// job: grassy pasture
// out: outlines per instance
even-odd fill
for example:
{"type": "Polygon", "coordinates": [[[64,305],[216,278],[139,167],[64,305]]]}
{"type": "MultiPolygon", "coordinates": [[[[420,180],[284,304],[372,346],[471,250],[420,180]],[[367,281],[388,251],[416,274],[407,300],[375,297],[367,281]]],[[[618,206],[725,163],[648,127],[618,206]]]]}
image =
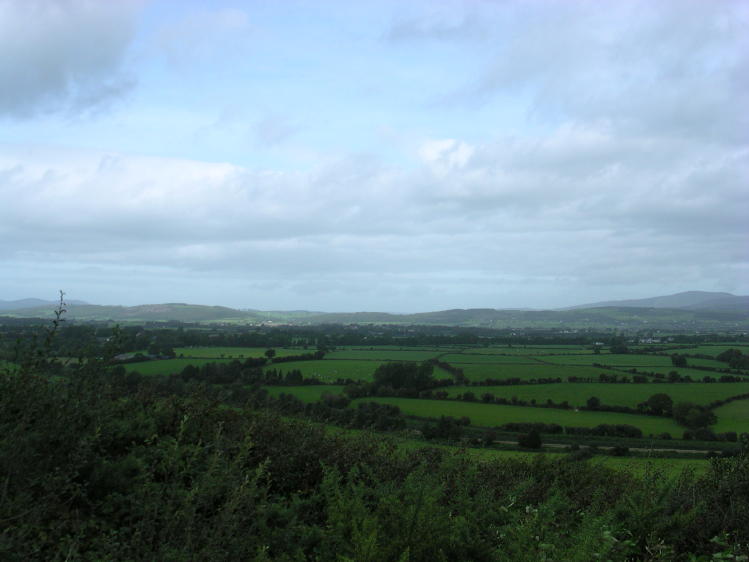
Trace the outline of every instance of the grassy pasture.
{"type": "Polygon", "coordinates": [[[208,363],[228,363],[232,359],[206,359],[180,358],[174,359],[157,360],[131,363],[123,365],[128,372],[137,372],[143,375],[168,375],[181,372],[186,366],[191,365],[198,367],[208,363]]]}
{"type": "MultiPolygon", "coordinates": [[[[724,373],[705,370],[686,368],[680,368],[671,366],[673,367],[638,367],[638,370],[664,374],[667,374],[674,371],[683,376],[687,375],[696,380],[701,379],[705,376],[709,376],[714,378],[718,378],[724,373]]],[[[749,382],[749,377],[747,379],[749,382]]]]}
{"type": "Polygon", "coordinates": [[[712,401],[749,392],[749,381],[746,383],[698,383],[680,384],[658,383],[630,384],[582,383],[560,383],[510,386],[456,386],[447,388],[448,394],[452,397],[465,392],[473,392],[479,400],[482,394],[488,392],[498,397],[510,398],[514,397],[527,401],[534,399],[540,404],[550,398],[555,402],[566,401],[574,406],[584,405],[588,398],[595,396],[605,404],[635,407],[657,393],[667,393],[675,402],[688,401],[706,405],[712,401]]]}
{"type": "Polygon", "coordinates": [[[305,378],[318,378],[324,382],[332,382],[339,378],[349,378],[355,380],[368,381],[372,379],[373,371],[383,362],[370,360],[316,360],[312,361],[297,361],[267,365],[264,369],[275,369],[279,371],[286,372],[297,369],[302,373],[305,378]]]}
{"type": "Polygon", "coordinates": [[[666,432],[679,436],[683,431],[672,419],[637,415],[606,412],[594,412],[500,405],[451,401],[398,398],[377,398],[356,399],[352,404],[362,401],[374,401],[398,406],[407,415],[436,418],[440,416],[469,417],[473,425],[491,427],[513,422],[527,422],[556,423],[564,426],[583,427],[594,427],[600,424],[628,424],[640,428],[645,435],[666,432]]]}
{"type": "Polygon", "coordinates": [[[580,356],[568,356],[560,355],[552,357],[544,357],[544,360],[556,364],[579,365],[605,364],[617,367],[665,366],[672,366],[671,358],[667,356],[661,356],[641,354],[618,354],[602,353],[598,355],[580,356]]]}
{"type": "Polygon", "coordinates": [[[461,363],[482,364],[534,364],[539,365],[542,363],[532,357],[521,355],[498,355],[480,354],[458,353],[445,354],[439,357],[440,360],[453,364],[461,363]]]}
{"type": "MultiPolygon", "coordinates": [[[[363,360],[326,360],[296,361],[267,365],[263,369],[274,369],[284,372],[299,369],[305,378],[318,378],[324,382],[333,382],[339,378],[347,378],[358,381],[373,381],[373,374],[379,365],[387,361],[363,360]]],[[[450,374],[440,368],[434,368],[434,378],[453,378],[450,374]]]]}
{"type": "Polygon", "coordinates": [[[326,359],[337,360],[362,360],[385,361],[389,360],[398,361],[414,361],[418,362],[437,357],[445,351],[432,349],[428,350],[402,350],[398,349],[384,350],[379,348],[374,350],[364,349],[353,349],[337,350],[326,354],[326,359]]]}
{"type": "Polygon", "coordinates": [[[541,355],[576,354],[583,355],[594,354],[593,350],[589,347],[572,345],[568,346],[502,346],[481,348],[465,349],[461,353],[476,355],[517,355],[532,356],[541,355]]]}
{"type": "Polygon", "coordinates": [[[283,393],[288,394],[292,394],[304,402],[310,403],[319,401],[324,394],[341,394],[344,387],[340,385],[303,385],[299,386],[264,386],[270,395],[275,397],[283,393]]]}
{"type": "MultiPolygon", "coordinates": [[[[616,470],[625,470],[638,475],[656,471],[670,478],[678,477],[684,470],[693,470],[697,475],[706,472],[709,467],[709,461],[702,459],[685,459],[629,457],[615,457],[602,455],[597,456],[586,462],[603,465],[616,470]]],[[[436,448],[458,455],[466,455],[481,461],[492,461],[496,459],[515,459],[529,461],[536,459],[540,455],[548,459],[563,462],[568,458],[567,453],[545,451],[537,452],[483,448],[465,448],[457,446],[438,444],[422,440],[397,437],[390,437],[401,452],[424,448],[436,448]]],[[[325,426],[332,433],[338,433],[362,435],[368,433],[364,430],[343,429],[336,426],[325,426]]]]}
{"type": "Polygon", "coordinates": [[[735,431],[739,433],[749,432],[749,400],[738,400],[715,409],[714,411],[719,421],[710,428],[717,432],[735,431]]]}
{"type": "Polygon", "coordinates": [[[711,345],[706,344],[698,346],[694,348],[682,350],[679,352],[689,354],[694,354],[709,355],[714,357],[729,349],[738,349],[744,354],[749,354],[749,345],[743,343],[729,344],[711,345]]]}
{"type": "Polygon", "coordinates": [[[419,345],[410,346],[388,345],[367,346],[359,345],[354,345],[350,346],[337,346],[335,351],[404,351],[431,352],[443,353],[455,351],[458,352],[462,351],[466,346],[455,345],[449,346],[442,346],[436,345],[432,346],[428,345],[417,346],[419,345]]]}
{"type": "Polygon", "coordinates": [[[588,366],[560,365],[551,365],[539,363],[533,364],[479,364],[451,363],[456,367],[461,368],[469,381],[481,381],[491,378],[501,379],[516,378],[523,380],[558,377],[565,381],[567,377],[572,376],[597,378],[602,373],[622,375],[613,371],[601,368],[588,366]]]}
{"type": "Polygon", "coordinates": [[[719,369],[728,368],[728,364],[724,362],[713,360],[694,358],[687,358],[687,366],[691,365],[709,367],[719,369]]]}
{"type": "MultiPolygon", "coordinates": [[[[215,358],[244,359],[252,357],[263,357],[268,348],[254,347],[182,347],[173,349],[177,356],[183,355],[186,358],[215,358]]],[[[308,353],[313,353],[317,350],[314,347],[309,349],[297,348],[274,348],[277,357],[283,357],[291,355],[298,355],[308,353]]]]}

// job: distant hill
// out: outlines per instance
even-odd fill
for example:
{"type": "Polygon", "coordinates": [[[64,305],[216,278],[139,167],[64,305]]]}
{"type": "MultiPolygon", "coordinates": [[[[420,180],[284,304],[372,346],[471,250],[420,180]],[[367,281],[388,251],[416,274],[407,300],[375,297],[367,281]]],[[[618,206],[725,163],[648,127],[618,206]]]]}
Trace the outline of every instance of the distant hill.
{"type": "MultiPolygon", "coordinates": [[[[27,298],[23,299],[10,301],[0,300],[0,311],[6,311],[28,309],[43,307],[55,307],[58,303],[58,301],[52,301],[34,298],[27,298]]],[[[71,300],[68,304],[88,304],[83,301],[75,300],[71,300]]]]}
{"type": "MultiPolygon", "coordinates": [[[[736,330],[749,331],[749,298],[725,293],[689,292],[662,297],[624,301],[609,301],[561,310],[498,310],[489,308],[471,309],[457,309],[411,314],[395,314],[379,312],[333,313],[302,311],[273,311],[239,310],[226,307],[173,303],[132,306],[101,306],[69,301],[66,318],[81,321],[107,321],[125,323],[169,321],[196,323],[224,322],[244,324],[283,324],[306,325],[335,324],[387,324],[475,327],[502,329],[554,328],[575,329],[652,329],[676,331],[705,331],[736,330]]],[[[0,315],[21,318],[52,318],[56,303],[42,300],[45,305],[1,310],[0,315]]],[[[37,305],[39,299],[25,299],[37,305]]]]}
{"type": "Polygon", "coordinates": [[[719,292],[690,291],[671,295],[640,299],[629,300],[607,301],[573,306],[562,310],[570,310],[594,308],[612,307],[659,308],[701,310],[742,310],[749,311],[749,296],[737,296],[729,293],[719,292]]]}
{"type": "Polygon", "coordinates": [[[549,310],[543,311],[476,309],[458,309],[426,313],[408,314],[392,314],[367,312],[351,313],[331,313],[306,318],[305,323],[316,324],[326,323],[347,324],[392,324],[435,325],[494,328],[498,329],[511,328],[558,328],[581,329],[587,328],[654,329],[680,331],[749,330],[749,312],[730,310],[725,311],[623,307],[594,307],[571,310],[549,310]]]}
{"type": "MultiPolygon", "coordinates": [[[[195,322],[227,321],[231,320],[242,321],[263,321],[256,313],[238,310],[226,307],[216,306],[195,305],[180,303],[173,303],[131,306],[108,306],[84,304],[76,304],[69,301],[65,318],[73,320],[82,320],[128,322],[166,321],[195,322]]],[[[46,318],[53,317],[55,302],[44,306],[8,311],[8,315],[19,317],[33,317],[46,318]]]]}

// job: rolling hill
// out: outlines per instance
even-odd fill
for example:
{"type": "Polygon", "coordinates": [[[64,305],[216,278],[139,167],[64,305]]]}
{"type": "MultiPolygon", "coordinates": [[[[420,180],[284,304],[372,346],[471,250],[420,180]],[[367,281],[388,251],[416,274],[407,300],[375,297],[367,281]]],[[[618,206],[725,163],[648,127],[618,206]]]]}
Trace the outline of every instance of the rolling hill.
{"type": "MultiPolygon", "coordinates": [[[[168,321],[179,322],[225,322],[247,324],[284,324],[307,325],[332,324],[388,324],[474,327],[502,329],[506,328],[633,329],[653,329],[675,331],[749,330],[749,308],[745,305],[749,298],[723,293],[696,292],[627,301],[608,301],[560,310],[500,310],[488,308],[472,309],[457,309],[409,314],[395,314],[379,312],[332,313],[301,311],[274,311],[240,310],[227,307],[173,303],[131,306],[109,306],[69,303],[66,318],[78,321],[102,321],[127,323],[168,321]]],[[[46,305],[0,310],[0,315],[18,318],[51,318],[56,304],[48,301],[46,305]]],[[[38,299],[27,299],[19,302],[31,302],[37,304],[38,299]]]]}

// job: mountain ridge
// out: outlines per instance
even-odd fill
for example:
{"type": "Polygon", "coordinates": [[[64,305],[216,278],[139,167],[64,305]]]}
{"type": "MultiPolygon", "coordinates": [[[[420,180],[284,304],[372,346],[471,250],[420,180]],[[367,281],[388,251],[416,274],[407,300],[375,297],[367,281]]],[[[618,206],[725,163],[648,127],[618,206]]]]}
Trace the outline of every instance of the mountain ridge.
{"type": "MultiPolygon", "coordinates": [[[[749,330],[749,298],[728,293],[712,293],[695,291],[646,299],[619,301],[610,301],[554,310],[496,309],[489,308],[456,309],[406,314],[379,312],[346,312],[334,313],[303,311],[264,311],[182,303],[147,304],[128,307],[84,304],[72,300],[68,304],[66,318],[78,321],[137,322],[163,322],[312,325],[329,324],[383,324],[510,328],[594,328],[688,330],[749,330]],[[683,304],[681,308],[668,308],[662,305],[669,303],[683,304]],[[659,306],[635,306],[644,302],[659,306]]],[[[46,301],[48,305],[24,309],[0,310],[0,316],[23,318],[52,318],[56,303],[46,301]]]]}

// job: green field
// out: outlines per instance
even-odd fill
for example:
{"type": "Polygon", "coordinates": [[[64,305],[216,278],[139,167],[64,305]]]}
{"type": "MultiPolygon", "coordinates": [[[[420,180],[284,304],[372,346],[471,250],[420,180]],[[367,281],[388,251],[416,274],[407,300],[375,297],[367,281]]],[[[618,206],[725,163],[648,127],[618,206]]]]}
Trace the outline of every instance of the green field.
{"type": "MultiPolygon", "coordinates": [[[[717,372],[715,371],[675,367],[637,367],[638,370],[656,373],[660,373],[666,375],[673,371],[674,371],[683,376],[689,376],[694,380],[699,380],[706,376],[709,376],[714,378],[718,378],[726,373],[717,372]]],[[[741,373],[735,376],[743,376],[741,373]]],[[[731,375],[735,375],[732,372],[731,375]]]]}
{"type": "MultiPolygon", "coordinates": [[[[268,348],[254,347],[182,347],[173,349],[178,357],[183,356],[186,358],[229,358],[244,359],[252,357],[264,357],[265,353],[268,348]]],[[[316,352],[315,348],[304,349],[302,348],[274,348],[277,357],[283,357],[291,355],[298,355],[316,352]]]]}
{"type": "Polygon", "coordinates": [[[578,365],[591,365],[595,363],[609,365],[622,368],[627,367],[666,366],[672,366],[672,362],[670,356],[662,356],[642,354],[618,354],[602,353],[598,355],[580,356],[568,356],[560,355],[552,357],[544,357],[544,360],[555,364],[578,365]]]}
{"type": "Polygon", "coordinates": [[[503,365],[493,364],[480,364],[450,363],[456,367],[462,369],[469,381],[482,381],[488,378],[501,379],[518,378],[522,380],[529,380],[541,378],[561,378],[564,382],[568,377],[573,376],[597,379],[600,373],[615,374],[622,377],[623,373],[597,367],[586,366],[535,364],[507,364],[503,365]]]}
{"type": "Polygon", "coordinates": [[[749,400],[738,400],[715,409],[714,411],[719,421],[712,427],[713,431],[720,432],[734,431],[740,433],[749,433],[749,400]]]}
{"type": "Polygon", "coordinates": [[[512,406],[437,400],[428,400],[401,398],[378,398],[363,398],[352,401],[352,405],[362,401],[375,401],[399,406],[404,414],[420,417],[438,417],[442,415],[456,417],[469,416],[473,425],[491,427],[514,422],[523,422],[556,423],[564,426],[579,427],[592,427],[602,424],[626,424],[641,428],[644,435],[668,432],[675,436],[682,433],[683,429],[670,418],[601,412],[595,412],[512,406]]]}
{"type": "Polygon", "coordinates": [[[168,375],[181,372],[186,366],[191,365],[198,367],[208,363],[228,363],[232,359],[193,359],[181,358],[179,359],[171,359],[147,361],[125,364],[124,366],[128,372],[137,372],[143,375],[168,375]]]}
{"type": "Polygon", "coordinates": [[[680,384],[658,383],[627,384],[587,383],[561,383],[505,386],[456,386],[447,388],[448,394],[452,397],[465,392],[473,392],[479,401],[482,394],[489,392],[498,397],[510,398],[514,397],[526,401],[534,399],[540,404],[550,398],[557,403],[565,401],[574,406],[584,406],[588,398],[595,396],[604,404],[634,407],[656,393],[667,393],[675,402],[688,401],[700,404],[707,404],[713,401],[749,392],[749,381],[745,383],[696,383],[680,384]]]}
{"type": "Polygon", "coordinates": [[[687,358],[687,366],[701,366],[708,367],[716,369],[723,369],[728,368],[728,364],[724,362],[713,360],[697,358],[687,358]]]}
{"type": "Polygon", "coordinates": [[[283,393],[288,394],[292,394],[304,402],[309,403],[318,401],[326,394],[341,394],[344,387],[340,385],[301,385],[297,386],[264,386],[263,388],[267,390],[270,395],[276,397],[283,393]]]}
{"type": "Polygon", "coordinates": [[[544,363],[531,357],[523,355],[493,355],[487,354],[451,353],[440,356],[439,359],[448,363],[483,364],[531,364],[540,365],[544,363]]]}
{"type": "Polygon", "coordinates": [[[744,354],[749,354],[749,347],[746,343],[736,344],[706,345],[701,345],[690,349],[682,350],[679,352],[694,355],[709,355],[714,357],[729,349],[738,349],[744,354]]]}
{"type": "MultiPolygon", "coordinates": [[[[348,378],[357,381],[373,381],[373,374],[379,365],[387,361],[365,360],[345,360],[341,359],[331,360],[324,360],[296,361],[267,365],[263,369],[275,369],[284,373],[296,369],[302,372],[304,378],[317,378],[325,383],[334,382],[340,378],[344,379],[348,378]]],[[[435,368],[433,374],[436,379],[451,378],[453,376],[441,369],[435,368]]]]}
{"type": "Polygon", "coordinates": [[[343,350],[336,350],[325,355],[326,359],[368,360],[385,361],[389,360],[406,361],[423,361],[440,355],[445,352],[441,350],[409,350],[391,349],[387,350],[377,349],[373,350],[363,349],[347,349],[343,350]]]}
{"type": "Polygon", "coordinates": [[[317,378],[324,382],[332,382],[340,378],[367,381],[371,380],[373,373],[380,363],[379,361],[363,360],[358,361],[352,360],[316,360],[312,361],[297,361],[267,365],[264,369],[275,369],[279,371],[286,372],[293,370],[299,370],[305,378],[317,378]]]}
{"type": "Polygon", "coordinates": [[[463,350],[462,353],[484,355],[482,354],[495,355],[520,355],[535,356],[540,355],[575,354],[586,355],[595,353],[591,347],[572,345],[567,346],[562,345],[558,346],[503,346],[479,348],[467,349],[463,350]]]}
{"type": "MultiPolygon", "coordinates": [[[[641,475],[647,472],[657,471],[668,477],[677,477],[685,470],[693,470],[697,475],[708,471],[710,461],[700,458],[691,459],[675,458],[616,457],[605,455],[598,455],[586,462],[603,465],[618,470],[625,470],[641,475]]],[[[563,462],[568,458],[567,453],[547,451],[536,452],[487,448],[465,448],[457,446],[438,444],[423,440],[397,437],[391,437],[400,450],[411,450],[430,447],[440,449],[458,455],[466,455],[481,460],[491,461],[497,459],[504,459],[533,460],[540,455],[546,458],[563,462]]],[[[336,426],[325,426],[332,433],[355,434],[359,435],[370,433],[364,430],[343,429],[336,426]]],[[[381,435],[373,432],[372,435],[381,435]]]]}

